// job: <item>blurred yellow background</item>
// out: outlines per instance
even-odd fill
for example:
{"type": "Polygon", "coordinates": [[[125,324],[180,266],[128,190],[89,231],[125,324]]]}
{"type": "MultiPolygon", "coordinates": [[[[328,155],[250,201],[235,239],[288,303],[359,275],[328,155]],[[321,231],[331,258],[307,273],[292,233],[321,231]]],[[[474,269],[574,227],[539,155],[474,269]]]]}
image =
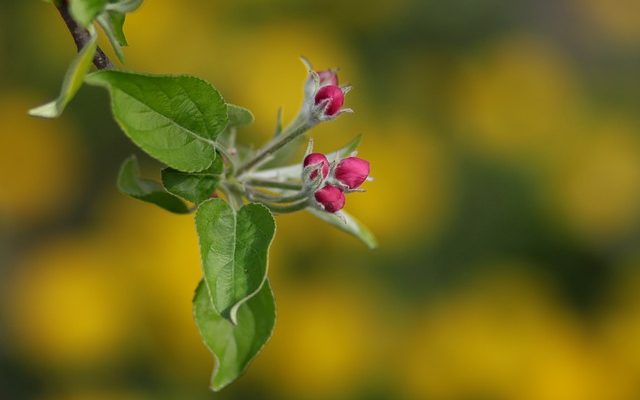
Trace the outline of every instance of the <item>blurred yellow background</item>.
{"type": "MultiPolygon", "coordinates": [[[[55,9],[41,1],[0,1],[0,379],[0,399],[75,400],[205,399],[631,400],[640,398],[640,4],[635,0],[400,0],[324,2],[301,0],[182,0],[149,0],[127,19],[127,70],[196,74],[212,82],[229,101],[254,110],[256,123],[242,132],[244,142],[258,145],[270,137],[280,105],[287,120],[299,109],[305,72],[297,57],[304,54],[320,69],[340,66],[340,80],[354,85],[346,104],[357,112],[313,130],[317,148],[327,152],[364,133],[361,156],[370,160],[375,181],[366,184],[367,193],[349,195],[346,209],[368,224],[379,238],[380,248],[373,251],[306,214],[281,216],[270,260],[270,274],[279,310],[273,338],[240,380],[218,395],[207,390],[213,360],[201,343],[191,317],[191,297],[201,274],[193,218],[173,215],[118,194],[114,183],[119,163],[135,150],[111,119],[106,94],[94,88],[82,88],[61,119],[47,121],[28,117],[25,111],[54,97],[75,47],[55,9]]],[[[156,175],[160,165],[145,158],[145,172],[156,175]]]]}

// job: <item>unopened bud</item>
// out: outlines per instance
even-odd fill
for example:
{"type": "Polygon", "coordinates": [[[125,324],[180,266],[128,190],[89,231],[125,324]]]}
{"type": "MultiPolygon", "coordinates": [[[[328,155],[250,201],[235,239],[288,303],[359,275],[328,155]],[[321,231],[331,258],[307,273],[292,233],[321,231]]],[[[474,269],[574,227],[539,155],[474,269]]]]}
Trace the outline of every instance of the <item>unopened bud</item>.
{"type": "MultiPolygon", "coordinates": [[[[329,175],[329,162],[325,155],[321,153],[311,153],[305,157],[303,163],[303,167],[306,167],[310,165],[322,164],[321,170],[322,172],[322,177],[325,178],[329,175]]],[[[310,179],[314,179],[317,175],[316,170],[310,174],[310,179]]]]}
{"type": "Polygon", "coordinates": [[[320,88],[317,93],[315,97],[315,103],[316,105],[324,101],[328,100],[328,103],[325,112],[326,115],[331,116],[335,115],[341,108],[344,103],[344,95],[343,90],[339,87],[335,85],[328,85],[320,88]]]}
{"type": "Polygon", "coordinates": [[[321,71],[317,72],[319,78],[319,82],[320,86],[332,85],[337,86],[338,84],[338,78],[337,73],[333,70],[325,70],[321,71]]]}
{"type": "Polygon", "coordinates": [[[332,213],[336,212],[343,208],[345,204],[345,197],[343,192],[337,187],[330,185],[325,185],[324,187],[315,192],[315,200],[323,206],[325,211],[332,213]]]}
{"type": "Polygon", "coordinates": [[[370,170],[370,165],[368,161],[355,157],[348,157],[339,162],[335,169],[334,175],[336,179],[350,189],[354,189],[360,186],[368,177],[370,170]]]}

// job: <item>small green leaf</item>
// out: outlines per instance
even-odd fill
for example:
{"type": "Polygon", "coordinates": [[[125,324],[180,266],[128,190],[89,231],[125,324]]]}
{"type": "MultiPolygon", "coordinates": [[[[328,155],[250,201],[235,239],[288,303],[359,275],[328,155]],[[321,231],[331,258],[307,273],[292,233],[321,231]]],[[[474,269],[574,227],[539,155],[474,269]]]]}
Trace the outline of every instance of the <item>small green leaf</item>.
{"type": "Polygon", "coordinates": [[[119,190],[123,193],[137,199],[147,202],[155,204],[171,212],[182,214],[189,213],[190,211],[186,204],[181,200],[164,190],[161,185],[153,181],[140,178],[139,168],[137,160],[135,156],[131,156],[123,162],[119,172],[117,184],[119,190]]]}
{"type": "Polygon", "coordinates": [[[111,70],[105,70],[88,74],[85,80],[89,84],[108,88],[111,95],[111,106],[114,117],[120,126],[132,141],[151,156],[179,171],[190,172],[202,171],[211,166],[216,154],[213,142],[227,124],[228,120],[226,104],[217,90],[208,83],[198,78],[189,76],[167,76],[147,75],[111,70]]]}
{"type": "Polygon", "coordinates": [[[324,221],[345,232],[354,236],[360,240],[371,249],[377,248],[378,244],[376,239],[372,232],[355,218],[346,212],[342,211],[340,212],[344,219],[341,219],[338,215],[311,208],[306,208],[310,213],[324,221]]]}
{"type": "Polygon", "coordinates": [[[276,120],[276,124],[274,130],[274,137],[276,137],[280,135],[282,131],[283,127],[282,122],[283,111],[282,107],[279,107],[277,113],[276,120]]]}
{"type": "Polygon", "coordinates": [[[162,170],[162,182],[166,190],[175,195],[183,198],[193,203],[198,204],[210,198],[217,186],[221,178],[223,171],[223,163],[221,157],[217,157],[212,166],[203,171],[194,173],[186,173],[170,168],[162,170]]]}
{"type": "Polygon", "coordinates": [[[239,126],[246,125],[250,124],[254,122],[254,117],[252,113],[248,109],[238,106],[231,104],[227,104],[227,108],[229,120],[229,126],[239,126]]]}
{"type": "Polygon", "coordinates": [[[239,377],[245,370],[250,362],[259,352],[271,336],[275,322],[276,313],[273,295],[268,280],[264,283],[258,293],[241,306],[238,311],[238,320],[236,326],[223,317],[212,307],[205,282],[201,281],[196,291],[193,301],[193,309],[195,322],[205,345],[213,355],[216,363],[211,379],[211,388],[215,391],[219,391],[239,377]]]}
{"type": "Polygon", "coordinates": [[[83,83],[84,78],[92,63],[97,46],[97,37],[94,30],[90,39],[75,57],[69,66],[65,75],[59,95],[57,99],[41,106],[29,110],[29,115],[47,118],[55,118],[60,116],[68,103],[71,101],[83,83]]]}
{"type": "Polygon", "coordinates": [[[223,199],[210,199],[200,204],[195,217],[200,246],[204,277],[213,307],[225,318],[236,324],[238,307],[254,295],[259,290],[266,278],[268,259],[268,251],[275,232],[275,221],[266,206],[254,203],[243,206],[237,213],[223,199]]]}
{"type": "Polygon", "coordinates": [[[356,151],[362,140],[362,134],[359,134],[351,140],[348,144],[336,151],[327,155],[327,157],[330,161],[336,158],[344,158],[349,157],[352,152],[356,151]]]}
{"type": "Polygon", "coordinates": [[[131,12],[136,10],[142,4],[143,0],[109,0],[109,4],[105,7],[107,11],[114,11],[123,14],[131,12]]]}
{"type": "Polygon", "coordinates": [[[69,11],[74,20],[87,29],[98,15],[102,13],[107,5],[107,0],[69,0],[69,11]]]}
{"type": "Polygon", "coordinates": [[[106,11],[97,17],[97,21],[103,29],[107,36],[119,60],[123,63],[126,61],[122,47],[128,45],[124,33],[123,28],[125,20],[125,14],[113,11],[106,11]]]}

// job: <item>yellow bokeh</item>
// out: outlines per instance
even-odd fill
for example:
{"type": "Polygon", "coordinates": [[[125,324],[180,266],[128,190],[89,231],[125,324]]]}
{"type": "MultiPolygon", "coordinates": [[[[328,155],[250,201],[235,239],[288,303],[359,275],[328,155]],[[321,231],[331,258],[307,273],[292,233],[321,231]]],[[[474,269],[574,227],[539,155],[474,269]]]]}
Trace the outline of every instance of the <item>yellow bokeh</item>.
{"type": "Polygon", "coordinates": [[[0,95],[0,122],[2,129],[0,136],[0,170],[5,171],[0,194],[0,219],[11,224],[27,224],[42,219],[50,218],[71,208],[79,187],[83,182],[82,166],[84,150],[74,134],[74,127],[70,119],[66,118],[53,121],[34,118],[27,115],[27,110],[43,102],[43,97],[19,92],[8,92],[0,95]]]}
{"type": "Polygon", "coordinates": [[[606,38],[622,44],[627,44],[632,46],[640,43],[640,3],[635,0],[573,0],[572,2],[577,12],[585,15],[585,19],[590,22],[592,27],[602,36],[606,38]]]}
{"type": "Polygon", "coordinates": [[[128,66],[137,70],[165,74],[194,74],[207,78],[210,66],[223,59],[220,53],[220,47],[223,43],[216,35],[216,19],[208,19],[216,13],[203,13],[201,8],[187,4],[192,2],[187,2],[179,7],[175,7],[175,2],[166,0],[162,1],[144,2],[139,11],[128,16],[125,31],[130,47],[125,49],[128,66]]]}
{"type": "Polygon", "coordinates": [[[360,288],[354,290],[347,285],[336,282],[317,281],[295,287],[290,283],[274,284],[278,306],[278,323],[271,341],[256,364],[257,371],[269,377],[270,383],[278,392],[291,398],[314,398],[318,399],[348,397],[366,378],[378,356],[373,350],[384,328],[376,325],[371,309],[367,305],[370,299],[360,288]]]}
{"type": "Polygon", "coordinates": [[[174,378],[193,380],[193,384],[206,383],[211,362],[211,358],[200,338],[193,322],[191,299],[201,276],[198,244],[192,216],[175,215],[119,194],[108,197],[100,214],[102,224],[100,235],[102,243],[118,256],[113,262],[114,273],[130,288],[130,307],[135,307],[139,311],[136,329],[141,330],[139,339],[132,333],[132,339],[150,341],[144,346],[152,353],[147,355],[154,359],[162,372],[174,378]]]}
{"type": "MultiPolygon", "coordinates": [[[[370,161],[373,181],[362,184],[367,193],[356,193],[348,195],[346,209],[368,225],[385,246],[395,246],[410,245],[412,237],[423,242],[437,231],[442,221],[446,218],[448,201],[451,195],[448,180],[449,166],[447,162],[447,148],[444,142],[431,132],[408,122],[403,118],[391,118],[378,128],[379,136],[369,135],[360,148],[360,156],[370,161]],[[420,223],[416,223],[416,215],[419,215],[420,223]]],[[[336,242],[345,243],[342,239],[336,235],[336,242]]]]}
{"type": "Polygon", "coordinates": [[[461,67],[453,94],[453,118],[460,135],[459,139],[462,146],[474,148],[489,155],[510,161],[533,160],[545,157],[546,153],[559,146],[565,146],[568,134],[575,132],[575,125],[581,109],[578,85],[567,62],[558,49],[531,37],[510,37],[493,44],[461,67]]]}
{"type": "Polygon", "coordinates": [[[640,257],[636,254],[621,267],[625,267],[626,272],[620,275],[613,286],[614,289],[607,302],[607,310],[602,321],[601,333],[606,352],[617,365],[627,373],[636,393],[640,393],[640,339],[640,303],[637,294],[640,283],[640,275],[638,271],[640,264],[640,257]]]}
{"type": "Polygon", "coordinates": [[[113,351],[125,343],[133,318],[127,303],[129,292],[111,273],[112,261],[105,249],[101,249],[85,235],[60,238],[36,250],[17,266],[11,280],[9,293],[2,294],[9,318],[8,327],[13,341],[32,363],[57,369],[95,367],[103,363],[112,361],[123,354],[113,351]]]}
{"type": "MultiPolygon", "coordinates": [[[[630,399],[631,386],[621,384],[624,380],[620,370],[598,351],[598,344],[590,342],[590,337],[584,335],[578,322],[553,299],[553,295],[542,281],[531,276],[502,270],[500,274],[488,275],[477,280],[456,295],[449,295],[426,309],[418,323],[412,325],[406,345],[397,362],[402,366],[406,361],[406,368],[399,371],[400,386],[407,391],[408,398],[458,399],[468,397],[544,400],[630,399]]],[[[505,263],[501,268],[514,266],[505,263]]]]}
{"type": "Polygon", "coordinates": [[[571,150],[558,157],[554,162],[550,177],[547,181],[551,186],[549,193],[557,206],[557,214],[568,227],[578,236],[591,241],[608,241],[617,238],[633,229],[640,214],[640,142],[635,134],[637,129],[629,122],[619,118],[603,118],[591,132],[585,132],[580,141],[576,142],[571,150]]]}

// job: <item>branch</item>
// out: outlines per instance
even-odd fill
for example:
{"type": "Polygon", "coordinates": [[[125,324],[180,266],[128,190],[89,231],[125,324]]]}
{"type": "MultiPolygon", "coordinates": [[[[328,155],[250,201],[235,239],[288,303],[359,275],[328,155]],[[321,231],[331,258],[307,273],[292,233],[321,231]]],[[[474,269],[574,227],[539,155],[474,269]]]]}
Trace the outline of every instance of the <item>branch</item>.
{"type": "MultiPolygon", "coordinates": [[[[65,23],[72,36],[78,50],[79,52],[90,39],[90,33],[76,22],[69,13],[68,4],[68,0],[62,0],[56,7],[65,23]]],[[[114,68],[114,65],[105,53],[98,46],[93,61],[93,63],[97,69],[109,69],[114,68]]]]}

